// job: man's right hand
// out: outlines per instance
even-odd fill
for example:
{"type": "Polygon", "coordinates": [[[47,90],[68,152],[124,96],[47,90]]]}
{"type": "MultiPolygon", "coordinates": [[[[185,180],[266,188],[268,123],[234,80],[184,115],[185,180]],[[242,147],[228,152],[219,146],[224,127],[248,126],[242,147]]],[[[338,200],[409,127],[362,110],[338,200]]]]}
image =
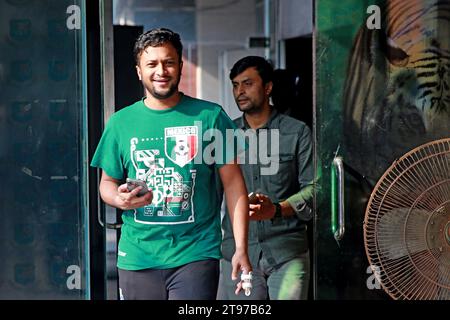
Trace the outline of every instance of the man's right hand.
{"type": "Polygon", "coordinates": [[[117,195],[115,200],[117,205],[115,206],[123,210],[129,210],[139,208],[148,205],[152,202],[153,198],[153,194],[150,189],[145,195],[141,196],[136,196],[142,188],[140,186],[136,188],[129,192],[126,183],[119,186],[117,190],[117,195]]]}
{"type": "MultiPolygon", "coordinates": [[[[238,279],[238,273],[240,272],[244,272],[242,273],[247,274],[252,271],[252,267],[249,260],[248,253],[245,251],[237,249],[232,258],[232,270],[231,279],[234,281],[238,279]]],[[[242,288],[242,280],[236,284],[236,288],[235,293],[237,296],[242,288]]]]}

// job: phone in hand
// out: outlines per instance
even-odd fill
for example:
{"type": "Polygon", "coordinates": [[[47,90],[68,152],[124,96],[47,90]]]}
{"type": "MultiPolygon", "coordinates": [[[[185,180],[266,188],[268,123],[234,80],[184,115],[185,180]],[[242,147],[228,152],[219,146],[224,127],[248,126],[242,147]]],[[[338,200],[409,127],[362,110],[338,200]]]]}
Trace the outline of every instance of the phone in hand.
{"type": "Polygon", "coordinates": [[[249,204],[257,204],[259,201],[257,197],[255,192],[251,192],[248,196],[249,202],[249,204]]]}
{"type": "Polygon", "coordinates": [[[126,181],[128,191],[131,191],[140,186],[143,187],[139,192],[137,195],[138,196],[142,196],[146,194],[149,190],[147,185],[145,181],[137,179],[127,178],[126,181]]]}

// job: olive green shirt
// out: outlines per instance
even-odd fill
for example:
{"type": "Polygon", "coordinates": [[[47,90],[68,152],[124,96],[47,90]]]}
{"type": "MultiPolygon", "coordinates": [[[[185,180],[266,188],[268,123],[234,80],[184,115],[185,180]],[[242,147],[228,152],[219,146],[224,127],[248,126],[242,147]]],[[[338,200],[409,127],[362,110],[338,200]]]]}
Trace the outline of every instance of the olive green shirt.
{"type": "MultiPolygon", "coordinates": [[[[311,133],[309,127],[302,122],[273,110],[267,123],[261,128],[254,130],[258,141],[248,141],[249,149],[247,149],[245,161],[241,166],[248,192],[256,192],[266,194],[274,202],[280,202],[287,200],[296,213],[292,216],[262,221],[250,221],[249,230],[249,253],[251,265],[256,266],[262,252],[268,263],[274,266],[296,257],[308,250],[307,232],[305,222],[312,218],[311,204],[313,193],[313,174],[311,133]],[[263,174],[274,161],[278,161],[278,171],[273,174],[263,174]],[[270,131],[277,128],[279,139],[270,131]],[[250,163],[250,158],[257,159],[256,163],[250,163]],[[265,149],[266,155],[261,154],[261,149],[265,149]],[[258,144],[258,151],[253,147],[258,144]],[[276,147],[277,140],[279,149],[276,147]],[[264,160],[270,158],[269,162],[264,160]]],[[[223,256],[227,260],[231,260],[235,245],[231,225],[228,214],[224,215],[223,223],[224,239],[222,245],[223,256]]],[[[251,129],[243,116],[234,121],[238,128],[248,133],[251,129]]]]}

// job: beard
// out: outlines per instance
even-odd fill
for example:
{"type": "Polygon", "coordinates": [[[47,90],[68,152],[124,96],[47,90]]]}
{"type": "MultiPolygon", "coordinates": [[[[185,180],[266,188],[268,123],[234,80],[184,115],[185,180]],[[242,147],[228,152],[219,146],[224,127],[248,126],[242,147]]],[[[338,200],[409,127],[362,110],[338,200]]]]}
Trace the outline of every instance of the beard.
{"type": "Polygon", "coordinates": [[[181,78],[181,74],[177,77],[176,81],[171,83],[168,89],[156,89],[154,85],[149,85],[146,89],[155,99],[162,100],[169,98],[175,94],[178,90],[179,83],[181,78]]]}
{"type": "Polygon", "coordinates": [[[178,89],[178,84],[173,84],[168,88],[170,89],[166,90],[162,91],[163,90],[158,91],[153,88],[150,89],[149,92],[153,97],[159,100],[163,100],[168,98],[172,96],[178,89]]]}

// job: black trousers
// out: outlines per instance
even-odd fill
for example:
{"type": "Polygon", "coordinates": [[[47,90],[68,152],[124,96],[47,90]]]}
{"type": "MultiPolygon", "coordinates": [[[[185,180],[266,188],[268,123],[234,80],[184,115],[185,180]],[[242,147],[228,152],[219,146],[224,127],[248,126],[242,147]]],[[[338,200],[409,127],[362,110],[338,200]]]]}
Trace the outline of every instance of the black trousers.
{"type": "Polygon", "coordinates": [[[191,262],[176,268],[164,269],[146,269],[134,271],[119,269],[119,291],[121,300],[215,300],[217,294],[219,274],[220,272],[219,260],[213,259],[191,262]]]}

